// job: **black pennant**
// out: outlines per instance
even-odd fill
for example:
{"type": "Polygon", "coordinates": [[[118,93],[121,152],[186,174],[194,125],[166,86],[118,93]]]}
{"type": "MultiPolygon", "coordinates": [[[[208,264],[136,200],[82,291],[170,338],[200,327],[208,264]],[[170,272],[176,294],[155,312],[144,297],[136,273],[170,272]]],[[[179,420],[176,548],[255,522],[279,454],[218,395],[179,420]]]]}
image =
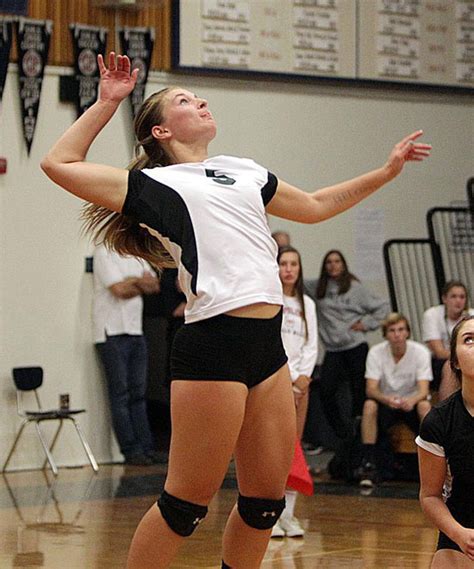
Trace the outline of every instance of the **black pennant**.
{"type": "Polygon", "coordinates": [[[76,107],[78,116],[84,113],[97,99],[100,74],[97,62],[97,56],[99,53],[104,55],[105,51],[108,29],[75,23],[70,25],[73,41],[75,73],[77,84],[76,107]]]}
{"type": "Polygon", "coordinates": [[[0,102],[1,102],[7,74],[10,52],[12,41],[12,22],[2,18],[0,21],[0,102]]]}
{"type": "Polygon", "coordinates": [[[50,20],[39,21],[21,17],[16,23],[17,34],[19,83],[19,93],[22,109],[24,137],[29,155],[32,146],[36,125],[45,65],[47,60],[52,29],[52,24],[50,20]]]}
{"type": "Polygon", "coordinates": [[[139,72],[136,85],[130,96],[133,115],[135,117],[144,99],[146,84],[148,77],[155,37],[153,28],[134,28],[124,27],[119,33],[123,54],[128,56],[131,61],[131,65],[132,69],[138,68],[139,72]]]}

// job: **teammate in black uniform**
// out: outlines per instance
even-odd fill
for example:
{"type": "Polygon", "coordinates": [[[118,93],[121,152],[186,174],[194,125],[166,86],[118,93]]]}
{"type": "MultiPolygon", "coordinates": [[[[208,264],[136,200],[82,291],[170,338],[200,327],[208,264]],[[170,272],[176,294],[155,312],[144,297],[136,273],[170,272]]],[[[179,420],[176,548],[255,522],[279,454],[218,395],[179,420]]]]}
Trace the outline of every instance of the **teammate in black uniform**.
{"type": "Polygon", "coordinates": [[[359,177],[310,194],[290,186],[251,160],[222,156],[208,158],[207,146],[216,134],[216,125],[205,100],[182,88],[168,88],[146,99],[134,125],[141,152],[129,171],[85,162],[89,147],[134,87],[138,70],[131,71],[129,58],[111,54],[108,69],[99,55],[101,80],[99,100],[66,131],[41,163],[49,177],[70,192],[93,204],[86,212],[89,227],[117,251],[141,256],[162,267],[172,258],[178,267],[180,284],[187,297],[186,324],[177,334],[173,345],[171,398],[172,432],[168,473],[163,494],[140,522],[129,550],[128,569],[159,569],[169,567],[184,537],[190,535],[206,513],[208,504],[221,485],[232,454],[236,462],[240,495],[226,525],[223,541],[223,566],[235,569],[258,569],[265,553],[272,528],[284,507],[284,490],[293,455],[296,432],[294,405],[289,374],[280,334],[282,293],[276,260],[277,249],[266,221],[265,212],[295,221],[315,223],[350,208],[398,175],[407,161],[419,161],[429,155],[430,146],[416,141],[423,132],[413,132],[394,147],[385,165],[359,177]]]}
{"type": "Polygon", "coordinates": [[[440,531],[437,549],[431,565],[432,569],[455,569],[474,568],[474,316],[470,315],[463,318],[454,328],[451,339],[450,365],[461,384],[461,389],[457,391],[432,409],[425,418],[420,429],[420,434],[416,440],[419,450],[421,484],[420,499],[424,512],[440,531]],[[448,465],[450,470],[449,483],[445,484],[448,465]]]}

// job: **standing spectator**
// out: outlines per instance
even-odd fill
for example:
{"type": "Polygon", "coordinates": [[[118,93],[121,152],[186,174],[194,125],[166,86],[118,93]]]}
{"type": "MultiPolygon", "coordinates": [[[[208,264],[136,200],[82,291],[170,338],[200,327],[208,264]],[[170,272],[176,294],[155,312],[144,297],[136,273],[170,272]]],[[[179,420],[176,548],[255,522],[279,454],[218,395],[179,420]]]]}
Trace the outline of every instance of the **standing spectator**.
{"type": "Polygon", "coordinates": [[[150,422],[157,446],[161,451],[168,451],[171,431],[170,402],[170,356],[173,339],[180,326],[184,324],[184,317],[185,297],[179,286],[177,275],[178,271],[174,268],[164,268],[160,275],[160,291],[155,294],[151,294],[143,296],[143,330],[147,342],[148,356],[148,364],[147,399],[150,422]]]}
{"type": "Polygon", "coordinates": [[[449,348],[451,332],[458,321],[466,314],[474,314],[474,310],[469,310],[468,303],[468,292],[465,284],[460,281],[452,280],[445,284],[442,293],[442,304],[429,308],[424,312],[422,326],[423,340],[432,352],[432,363],[434,380],[432,388],[436,390],[439,388],[441,379],[443,365],[449,358],[449,348]]]}
{"type": "Polygon", "coordinates": [[[325,348],[325,354],[321,369],[320,383],[321,399],[326,417],[338,438],[335,455],[329,466],[329,473],[335,478],[347,476],[348,445],[353,442],[355,418],[362,415],[362,409],[365,398],[365,366],[368,349],[365,332],[377,329],[389,311],[388,303],[372,295],[349,270],[345,258],[339,250],[330,250],[323,259],[319,279],[316,283],[309,281],[307,287],[315,291],[319,333],[325,348]]]}
{"type": "Polygon", "coordinates": [[[142,294],[149,294],[159,291],[159,282],[149,264],[144,260],[129,256],[125,257],[107,249],[104,245],[99,245],[94,252],[94,299],[93,316],[95,345],[102,363],[108,389],[110,407],[114,432],[126,464],[147,466],[153,464],[156,457],[148,419],[145,398],[147,379],[147,350],[142,328],[142,294]]]}
{"type": "MultiPolygon", "coordinates": [[[[303,293],[303,275],[301,259],[298,251],[290,246],[280,247],[277,259],[279,266],[279,274],[283,289],[283,307],[282,336],[283,344],[287,355],[295,402],[297,421],[297,437],[301,440],[304,428],[308,406],[309,388],[312,373],[316,363],[318,347],[317,338],[317,322],[315,304],[309,297],[303,293]]],[[[304,537],[304,531],[299,521],[294,515],[297,491],[287,488],[285,492],[286,505],[279,520],[272,530],[272,537],[304,537]]]]}
{"type": "Polygon", "coordinates": [[[291,245],[291,239],[289,233],[279,230],[272,233],[272,238],[276,241],[278,248],[289,246],[291,245]]]}
{"type": "Polygon", "coordinates": [[[364,404],[361,426],[363,449],[362,465],[358,473],[361,486],[372,487],[377,477],[376,444],[380,436],[386,434],[390,427],[401,421],[407,424],[415,434],[419,431],[419,423],[430,410],[429,395],[429,385],[432,378],[430,355],[429,351],[423,344],[410,340],[410,327],[406,318],[401,313],[391,313],[382,324],[384,341],[372,347],[368,353],[366,369],[366,388],[367,398],[364,404]]]}
{"type": "Polygon", "coordinates": [[[422,423],[417,439],[420,467],[420,500],[423,511],[430,520],[439,530],[437,550],[432,560],[431,569],[465,569],[474,567],[474,505],[473,496],[474,464],[474,316],[470,315],[462,318],[452,331],[450,355],[450,365],[462,387],[446,400],[434,406],[422,423]],[[451,473],[450,485],[445,484],[448,465],[451,473]]]}

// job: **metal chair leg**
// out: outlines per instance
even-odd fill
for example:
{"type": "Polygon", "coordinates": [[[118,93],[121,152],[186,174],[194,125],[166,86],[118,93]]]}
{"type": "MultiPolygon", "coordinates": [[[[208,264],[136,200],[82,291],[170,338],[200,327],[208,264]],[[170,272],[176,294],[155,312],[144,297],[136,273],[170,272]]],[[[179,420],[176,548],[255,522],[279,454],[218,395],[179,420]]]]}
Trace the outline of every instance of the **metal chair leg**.
{"type": "Polygon", "coordinates": [[[16,448],[17,444],[25,426],[29,422],[28,419],[24,419],[21,424],[18,432],[15,439],[10,451],[4,464],[2,468],[2,472],[5,472],[8,464],[16,448]]]}
{"type": "Polygon", "coordinates": [[[59,475],[58,474],[58,470],[52,455],[46,442],[44,438],[43,434],[39,425],[39,421],[35,421],[35,424],[37,432],[49,463],[52,471],[55,476],[59,475]]]}
{"type": "MultiPolygon", "coordinates": [[[[52,455],[52,453],[55,445],[63,425],[63,421],[64,420],[60,419],[58,428],[57,429],[55,434],[49,447],[49,450],[52,455]]],[[[42,469],[45,469],[47,461],[47,459],[46,458],[42,466],[42,469]]]]}
{"type": "Polygon", "coordinates": [[[71,417],[71,419],[77,432],[92,467],[95,472],[98,472],[98,465],[88,443],[81,429],[75,419],[71,417]]]}

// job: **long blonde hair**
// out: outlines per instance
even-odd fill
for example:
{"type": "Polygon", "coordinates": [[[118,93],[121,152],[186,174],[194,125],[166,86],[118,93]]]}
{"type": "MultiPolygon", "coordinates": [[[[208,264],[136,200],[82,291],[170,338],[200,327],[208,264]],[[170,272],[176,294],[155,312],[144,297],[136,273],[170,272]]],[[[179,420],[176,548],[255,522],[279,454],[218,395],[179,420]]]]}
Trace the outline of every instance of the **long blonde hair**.
{"type": "MultiPolygon", "coordinates": [[[[141,257],[151,263],[157,270],[168,267],[175,267],[174,261],[158,239],[152,236],[149,232],[130,217],[95,204],[86,204],[83,209],[81,215],[83,232],[92,234],[93,244],[103,243],[107,247],[122,255],[129,255],[141,257]]],[[[152,135],[151,130],[153,126],[161,124],[164,118],[163,113],[165,95],[176,87],[168,87],[153,94],[144,101],[134,120],[134,130],[137,142],[134,149],[135,157],[128,166],[129,171],[170,165],[171,161],[164,149],[152,135]]]]}

